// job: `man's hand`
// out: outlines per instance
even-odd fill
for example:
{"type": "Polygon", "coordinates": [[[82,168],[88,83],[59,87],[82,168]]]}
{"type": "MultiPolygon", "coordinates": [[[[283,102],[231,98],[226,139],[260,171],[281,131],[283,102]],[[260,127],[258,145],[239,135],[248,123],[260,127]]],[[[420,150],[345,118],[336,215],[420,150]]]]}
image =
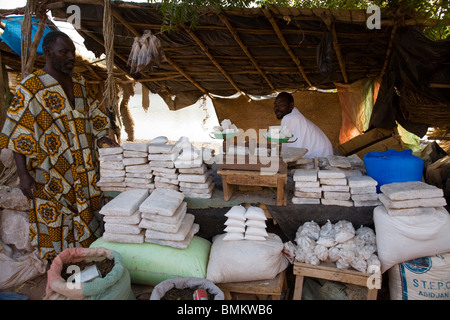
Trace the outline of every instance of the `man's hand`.
{"type": "Polygon", "coordinates": [[[109,138],[105,136],[97,140],[97,144],[99,148],[105,147],[104,146],[105,143],[108,147],[120,147],[120,146],[116,141],[109,138]]]}
{"type": "Polygon", "coordinates": [[[20,180],[20,188],[23,194],[29,199],[35,198],[33,194],[36,189],[36,183],[34,179],[27,170],[26,167],[26,157],[22,154],[20,154],[16,152],[13,152],[16,164],[17,170],[18,175],[20,180]]]}

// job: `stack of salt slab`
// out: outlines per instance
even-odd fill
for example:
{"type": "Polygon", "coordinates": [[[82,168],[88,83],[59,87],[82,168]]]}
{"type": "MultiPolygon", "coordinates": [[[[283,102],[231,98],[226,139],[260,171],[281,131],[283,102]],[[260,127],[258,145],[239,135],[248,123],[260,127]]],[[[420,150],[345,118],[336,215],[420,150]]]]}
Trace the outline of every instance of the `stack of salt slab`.
{"type": "Polygon", "coordinates": [[[187,197],[192,198],[211,198],[212,193],[215,185],[214,185],[212,177],[206,165],[203,160],[203,147],[200,151],[192,145],[187,137],[183,137],[176,143],[180,148],[181,152],[175,161],[175,166],[179,171],[178,179],[181,192],[187,197]]]}
{"type": "Polygon", "coordinates": [[[183,193],[171,189],[157,188],[152,192],[150,196],[141,203],[139,210],[142,214],[142,218],[139,226],[145,229],[145,242],[153,243],[166,246],[169,246],[180,249],[184,249],[188,247],[193,237],[199,230],[199,225],[194,222],[194,215],[187,213],[187,203],[183,201],[184,197],[183,193]]]}
{"type": "Polygon", "coordinates": [[[264,241],[268,235],[266,228],[266,224],[265,220],[267,219],[262,208],[251,206],[247,209],[240,205],[232,207],[225,215],[228,218],[225,222],[226,228],[223,230],[227,233],[223,239],[224,241],[247,240],[260,240],[264,241]]]}
{"type": "Polygon", "coordinates": [[[123,151],[123,162],[126,174],[125,175],[125,182],[127,189],[145,189],[149,192],[153,191],[155,187],[153,181],[153,177],[152,170],[148,162],[148,142],[143,142],[141,143],[126,143],[122,145],[123,151]]]}
{"type": "Polygon", "coordinates": [[[319,182],[318,177],[318,169],[296,169],[293,175],[293,179],[295,184],[294,195],[291,201],[295,204],[320,204],[322,189],[319,182]]]}
{"type": "Polygon", "coordinates": [[[382,203],[378,200],[378,195],[376,189],[378,182],[371,177],[366,175],[361,176],[351,176],[347,178],[350,189],[351,198],[353,201],[355,207],[370,206],[377,206],[382,203]]]}
{"type": "Polygon", "coordinates": [[[378,194],[379,199],[384,206],[388,214],[392,216],[410,216],[422,214],[433,214],[438,210],[447,205],[446,201],[443,195],[443,190],[436,187],[420,181],[412,181],[408,182],[399,182],[381,185],[380,190],[382,193],[378,194]]]}
{"type": "Polygon", "coordinates": [[[103,240],[110,242],[133,243],[144,243],[144,230],[139,225],[141,218],[141,212],[139,211],[139,207],[144,200],[149,196],[148,191],[144,189],[136,189],[122,192],[102,207],[99,213],[104,215],[103,222],[104,220],[105,231],[103,234],[103,240]]]}
{"type": "Polygon", "coordinates": [[[117,191],[121,192],[126,190],[125,175],[125,168],[123,162],[123,151],[122,147],[110,147],[108,148],[99,148],[100,174],[100,178],[97,184],[101,189],[103,191],[117,191]]]}
{"type": "Polygon", "coordinates": [[[179,190],[178,183],[178,171],[174,164],[175,159],[179,156],[180,149],[177,144],[167,144],[168,140],[165,136],[160,136],[151,141],[148,146],[148,158],[150,166],[153,171],[155,188],[163,188],[175,190],[179,190]]]}
{"type": "Polygon", "coordinates": [[[346,175],[344,171],[337,169],[332,169],[328,170],[319,170],[318,175],[323,194],[321,201],[322,205],[329,205],[346,206],[348,207],[353,206],[353,202],[350,198],[350,192],[346,175]]]}

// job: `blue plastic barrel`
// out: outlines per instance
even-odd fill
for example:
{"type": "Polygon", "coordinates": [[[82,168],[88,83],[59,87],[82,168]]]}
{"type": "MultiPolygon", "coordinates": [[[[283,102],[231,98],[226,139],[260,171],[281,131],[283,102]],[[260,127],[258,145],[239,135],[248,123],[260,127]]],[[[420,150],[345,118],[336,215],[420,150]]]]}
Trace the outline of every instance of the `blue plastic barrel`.
{"type": "Polygon", "coordinates": [[[418,181],[422,181],[422,177],[424,165],[424,161],[419,157],[412,155],[412,149],[398,151],[391,149],[383,152],[369,152],[363,157],[367,175],[378,181],[377,192],[380,193],[380,186],[390,183],[397,182],[418,181]]]}

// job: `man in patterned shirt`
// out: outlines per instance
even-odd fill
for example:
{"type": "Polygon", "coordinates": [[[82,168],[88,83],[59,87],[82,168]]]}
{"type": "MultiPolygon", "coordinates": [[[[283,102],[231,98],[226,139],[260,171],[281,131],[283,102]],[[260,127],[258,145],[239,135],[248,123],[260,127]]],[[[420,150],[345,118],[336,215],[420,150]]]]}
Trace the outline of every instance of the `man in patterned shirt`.
{"type": "Polygon", "coordinates": [[[72,71],[75,63],[75,47],[71,39],[64,33],[57,31],[47,34],[43,41],[43,47],[46,58],[46,64],[43,69],[35,72],[26,77],[18,86],[12,103],[8,110],[6,120],[0,136],[0,148],[8,148],[13,150],[20,182],[20,188],[29,201],[30,209],[29,219],[31,244],[38,250],[41,258],[51,260],[60,252],[67,248],[76,247],[87,247],[101,235],[101,225],[96,215],[99,210],[102,193],[96,184],[98,180],[98,160],[96,147],[109,146],[120,146],[117,142],[107,137],[109,121],[104,108],[87,88],[84,78],[72,71]]]}

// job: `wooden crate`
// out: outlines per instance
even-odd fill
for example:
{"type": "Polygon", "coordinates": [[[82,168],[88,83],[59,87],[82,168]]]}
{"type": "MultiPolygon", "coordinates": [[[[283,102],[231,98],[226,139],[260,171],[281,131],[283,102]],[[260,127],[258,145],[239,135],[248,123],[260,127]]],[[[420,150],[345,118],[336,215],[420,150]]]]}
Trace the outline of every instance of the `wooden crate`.
{"type": "MultiPolygon", "coordinates": [[[[375,282],[376,283],[381,284],[381,275],[364,273],[358,271],[353,269],[341,270],[336,268],[334,263],[322,263],[318,266],[302,263],[296,261],[294,264],[293,272],[296,278],[293,300],[301,300],[302,296],[303,285],[304,277],[310,277],[352,284],[362,286],[367,286],[368,282],[371,283],[374,277],[378,277],[375,282]]],[[[377,298],[378,288],[368,288],[367,300],[376,300],[377,298]]]]}
{"type": "Polygon", "coordinates": [[[265,299],[271,295],[273,300],[280,300],[283,292],[286,292],[287,288],[286,275],[286,271],[284,270],[277,275],[274,279],[268,280],[262,280],[243,282],[222,283],[216,284],[224,293],[226,300],[231,300],[232,298],[231,292],[237,293],[241,293],[254,294],[260,299],[265,299]]]}

